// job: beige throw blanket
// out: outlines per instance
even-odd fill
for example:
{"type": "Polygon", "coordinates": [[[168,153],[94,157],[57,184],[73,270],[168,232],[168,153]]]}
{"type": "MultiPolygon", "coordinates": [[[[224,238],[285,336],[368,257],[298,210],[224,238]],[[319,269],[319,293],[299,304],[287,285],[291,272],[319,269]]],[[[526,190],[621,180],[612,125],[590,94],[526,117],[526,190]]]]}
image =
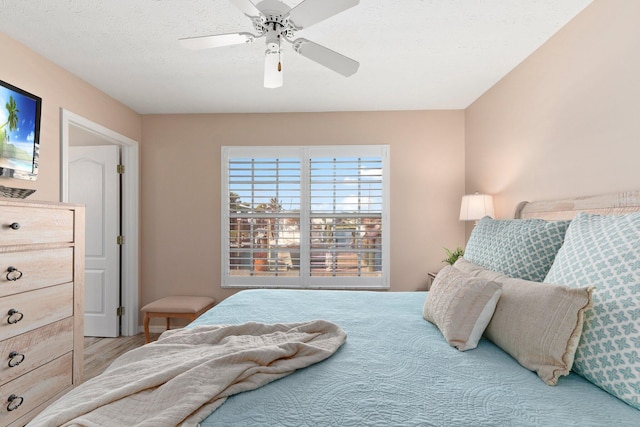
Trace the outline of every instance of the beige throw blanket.
{"type": "Polygon", "coordinates": [[[116,359],[104,373],[69,392],[32,421],[29,426],[157,426],[195,425],[223,403],[228,396],[244,391],[251,390],[329,357],[345,342],[346,335],[340,327],[327,321],[316,320],[310,322],[272,325],[256,323],[225,326],[203,326],[187,329],[167,331],[156,342],[131,351],[116,359]]]}

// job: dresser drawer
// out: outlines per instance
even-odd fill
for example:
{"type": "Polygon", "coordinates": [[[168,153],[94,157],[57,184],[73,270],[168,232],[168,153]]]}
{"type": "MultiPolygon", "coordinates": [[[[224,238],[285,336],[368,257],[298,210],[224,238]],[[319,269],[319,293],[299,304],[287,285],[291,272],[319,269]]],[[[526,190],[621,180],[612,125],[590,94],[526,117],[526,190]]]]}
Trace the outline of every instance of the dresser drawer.
{"type": "Polygon", "coordinates": [[[72,365],[72,353],[68,353],[63,356],[48,363],[0,387],[0,425],[4,426],[24,415],[48,399],[72,385],[71,369],[72,365]],[[12,411],[8,410],[9,405],[16,405],[22,403],[12,411]],[[15,396],[10,404],[9,397],[15,396]]]}
{"type": "Polygon", "coordinates": [[[24,374],[69,352],[73,349],[73,318],[68,318],[0,342],[0,386],[24,374]]]}
{"type": "Polygon", "coordinates": [[[73,282],[0,298],[0,341],[7,339],[57,321],[73,315],[73,282]]]}
{"type": "Polygon", "coordinates": [[[62,242],[73,242],[74,211],[62,209],[7,206],[3,206],[0,210],[0,240],[2,246],[9,245],[15,245],[62,242]]]}
{"type": "Polygon", "coordinates": [[[0,253],[0,297],[73,281],[73,248],[54,249],[30,251],[26,252],[12,252],[0,253]],[[11,273],[9,269],[17,269],[11,273]]]}

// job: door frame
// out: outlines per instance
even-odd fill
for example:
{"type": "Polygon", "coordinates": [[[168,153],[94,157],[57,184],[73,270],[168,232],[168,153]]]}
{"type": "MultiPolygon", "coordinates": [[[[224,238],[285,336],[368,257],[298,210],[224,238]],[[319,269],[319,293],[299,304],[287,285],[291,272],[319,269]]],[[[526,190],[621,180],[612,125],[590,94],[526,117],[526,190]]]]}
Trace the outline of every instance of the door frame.
{"type": "Polygon", "coordinates": [[[121,159],[126,171],[122,176],[122,204],[121,208],[122,214],[121,228],[126,240],[122,246],[121,279],[121,296],[122,306],[126,308],[122,318],[120,334],[126,336],[136,335],[139,331],[139,237],[138,233],[139,207],[139,146],[138,142],[63,108],[61,112],[61,202],[68,202],[69,194],[68,188],[69,178],[69,143],[70,127],[74,126],[97,135],[111,143],[121,147],[121,159]]]}

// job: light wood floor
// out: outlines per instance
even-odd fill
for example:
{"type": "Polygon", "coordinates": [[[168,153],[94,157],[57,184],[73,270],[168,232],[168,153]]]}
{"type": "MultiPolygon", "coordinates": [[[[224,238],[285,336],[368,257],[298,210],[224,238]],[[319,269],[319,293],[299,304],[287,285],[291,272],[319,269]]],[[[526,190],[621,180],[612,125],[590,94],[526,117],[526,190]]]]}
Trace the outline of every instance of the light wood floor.
{"type": "MultiPolygon", "coordinates": [[[[127,351],[141,346],[145,344],[145,339],[144,334],[139,334],[134,336],[113,338],[84,337],[84,381],[88,380],[102,373],[109,365],[114,360],[119,356],[127,351]]],[[[160,334],[151,333],[151,338],[153,342],[160,334]]]]}

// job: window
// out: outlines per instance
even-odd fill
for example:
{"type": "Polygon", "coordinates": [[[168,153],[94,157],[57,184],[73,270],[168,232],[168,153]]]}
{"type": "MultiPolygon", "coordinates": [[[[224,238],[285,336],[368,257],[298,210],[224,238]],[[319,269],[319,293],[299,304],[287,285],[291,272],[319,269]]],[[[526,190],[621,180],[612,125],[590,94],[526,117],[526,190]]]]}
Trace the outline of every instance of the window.
{"type": "Polygon", "coordinates": [[[389,288],[388,177],[388,145],[365,146],[271,147],[222,147],[222,287],[374,288],[389,288]]]}

